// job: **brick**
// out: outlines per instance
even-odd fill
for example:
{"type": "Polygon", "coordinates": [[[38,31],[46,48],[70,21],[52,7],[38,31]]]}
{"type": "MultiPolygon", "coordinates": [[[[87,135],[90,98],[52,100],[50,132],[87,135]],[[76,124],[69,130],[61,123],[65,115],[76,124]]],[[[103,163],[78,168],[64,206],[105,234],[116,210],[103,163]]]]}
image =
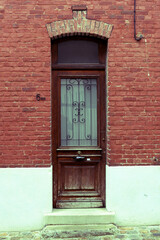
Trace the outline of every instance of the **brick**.
{"type": "Polygon", "coordinates": [[[91,20],[87,22],[90,24],[87,24],[86,14],[86,10],[82,5],[82,10],[84,11],[79,11],[79,8],[73,7],[73,19],[70,19],[66,21],[57,21],[50,24],[46,24],[47,29],[48,33],[51,38],[56,38],[62,35],[64,36],[69,35],[69,34],[74,35],[78,32],[79,34],[83,35],[84,32],[86,32],[92,35],[101,36],[101,38],[109,38],[111,34],[113,27],[113,25],[111,25],[107,24],[107,31],[105,27],[106,24],[101,21],[102,22],[91,20]],[[106,31],[102,30],[105,29],[106,31]]]}
{"type": "MultiPolygon", "coordinates": [[[[37,2],[32,1],[28,2],[20,1],[12,3],[4,3],[4,6],[0,6],[0,30],[1,34],[0,41],[0,118],[0,167],[32,167],[51,166],[50,156],[51,152],[51,88],[50,84],[51,74],[51,47],[50,38],[56,38],[64,36],[80,34],[91,35],[98,36],[108,41],[108,66],[107,70],[108,80],[108,121],[107,129],[108,139],[107,143],[108,155],[107,157],[109,165],[143,165],[157,164],[152,160],[154,156],[160,156],[160,135],[159,124],[160,120],[159,93],[160,42],[159,21],[159,0],[147,1],[142,1],[137,10],[137,33],[144,33],[144,38],[138,42],[134,40],[133,17],[133,1],[94,1],[90,0],[86,2],[82,1],[80,6],[75,6],[71,9],[73,2],[69,0],[65,1],[45,1],[40,0],[37,2]],[[37,102],[35,97],[37,92],[46,97],[46,101],[37,102]]],[[[158,231],[153,234],[159,234],[158,231]]]]}

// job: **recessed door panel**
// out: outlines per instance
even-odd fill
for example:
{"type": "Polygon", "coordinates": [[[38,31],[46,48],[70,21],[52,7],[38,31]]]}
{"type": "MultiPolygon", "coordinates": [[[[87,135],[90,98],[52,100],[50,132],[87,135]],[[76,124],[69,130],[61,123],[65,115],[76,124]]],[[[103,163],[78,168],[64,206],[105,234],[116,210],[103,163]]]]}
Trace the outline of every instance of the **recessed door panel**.
{"type": "Polygon", "coordinates": [[[71,164],[73,165],[63,165],[63,167],[62,171],[64,175],[63,176],[64,182],[62,179],[63,185],[64,183],[63,187],[64,191],[69,191],[67,190],[74,191],[78,191],[93,190],[95,189],[94,182],[95,170],[95,166],[78,165],[74,163],[71,164]]]}

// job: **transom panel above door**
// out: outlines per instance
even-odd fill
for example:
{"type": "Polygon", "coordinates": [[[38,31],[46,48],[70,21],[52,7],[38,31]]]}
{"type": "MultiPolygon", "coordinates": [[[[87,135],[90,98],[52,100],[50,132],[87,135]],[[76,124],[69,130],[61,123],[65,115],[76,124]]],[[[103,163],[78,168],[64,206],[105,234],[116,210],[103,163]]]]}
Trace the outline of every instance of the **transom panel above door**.
{"type": "MultiPolygon", "coordinates": [[[[52,54],[56,53],[53,57],[52,86],[52,117],[53,167],[54,171],[53,178],[53,206],[59,208],[73,208],[104,207],[105,203],[105,139],[106,129],[105,88],[105,81],[104,62],[104,56],[100,56],[102,46],[100,41],[93,41],[92,51],[88,50],[88,54],[93,54],[93,49],[95,52],[95,63],[88,63],[90,56],[86,56],[84,52],[86,40],[80,39],[74,39],[72,43],[80,56],[80,62],[84,57],[85,66],[84,63],[75,62],[75,52],[66,60],[62,52],[66,54],[68,50],[63,45],[63,41],[58,46],[58,42],[53,43],[52,54]],[[81,41],[81,52],[74,46],[78,46],[76,41],[81,41]],[[67,61],[66,64],[61,62],[67,61]],[[63,47],[63,52],[61,47],[63,47]],[[94,49],[95,46],[97,50],[94,49]]],[[[65,45],[71,47],[69,42],[65,45]]]]}

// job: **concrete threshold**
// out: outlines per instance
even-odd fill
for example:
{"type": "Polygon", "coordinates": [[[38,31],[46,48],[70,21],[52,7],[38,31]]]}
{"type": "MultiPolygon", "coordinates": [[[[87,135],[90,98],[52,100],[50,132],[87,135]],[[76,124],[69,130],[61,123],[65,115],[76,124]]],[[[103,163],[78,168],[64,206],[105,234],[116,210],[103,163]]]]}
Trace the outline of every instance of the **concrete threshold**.
{"type": "Polygon", "coordinates": [[[105,224],[114,223],[114,219],[115,213],[113,212],[109,212],[105,209],[107,208],[92,208],[88,209],[53,209],[52,213],[49,213],[45,214],[45,225],[73,225],[77,224],[77,225],[96,224],[105,224]]]}

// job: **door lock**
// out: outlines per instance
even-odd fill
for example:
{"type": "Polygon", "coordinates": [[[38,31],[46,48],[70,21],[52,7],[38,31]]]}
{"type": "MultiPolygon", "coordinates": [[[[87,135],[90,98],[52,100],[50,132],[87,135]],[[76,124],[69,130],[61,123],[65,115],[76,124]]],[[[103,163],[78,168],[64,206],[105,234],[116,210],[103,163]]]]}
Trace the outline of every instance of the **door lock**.
{"type": "Polygon", "coordinates": [[[74,160],[79,161],[84,161],[85,159],[85,157],[83,156],[81,156],[82,151],[81,153],[81,151],[77,151],[77,154],[79,154],[75,157],[73,157],[74,160]]]}
{"type": "Polygon", "coordinates": [[[72,158],[75,160],[78,161],[84,161],[85,159],[85,157],[83,156],[77,156],[72,158]]]}

